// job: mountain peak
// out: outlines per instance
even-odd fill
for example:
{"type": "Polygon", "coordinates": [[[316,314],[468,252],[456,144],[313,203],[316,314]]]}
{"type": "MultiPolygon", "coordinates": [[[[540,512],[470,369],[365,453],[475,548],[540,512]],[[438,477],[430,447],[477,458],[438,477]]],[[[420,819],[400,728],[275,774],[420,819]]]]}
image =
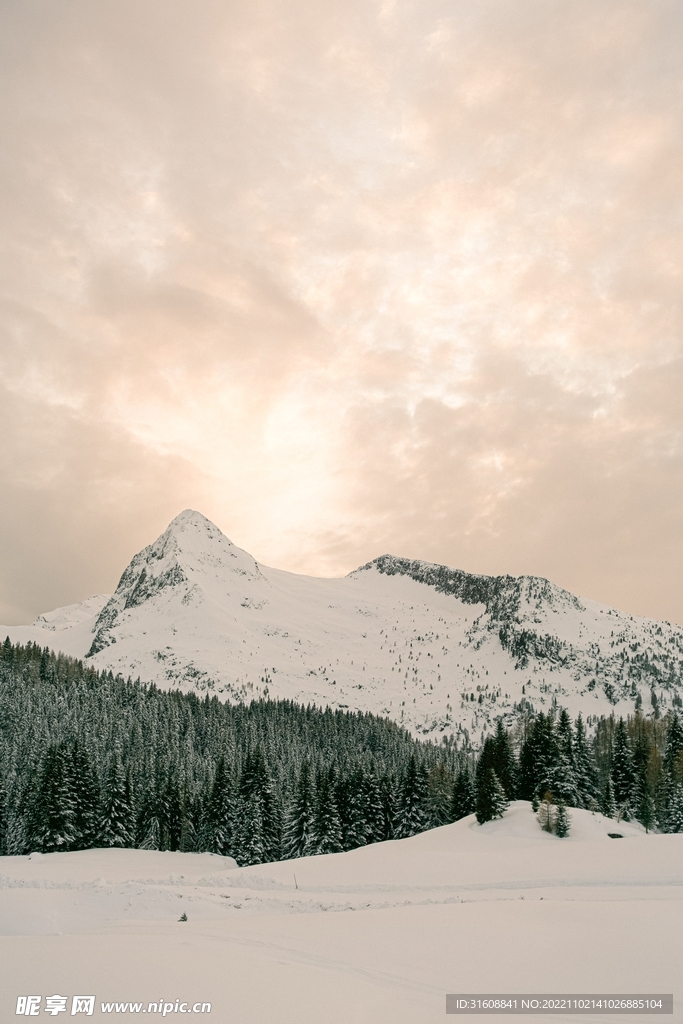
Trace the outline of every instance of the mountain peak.
{"type": "Polygon", "coordinates": [[[198,511],[188,508],[179,513],[171,522],[165,532],[177,532],[192,527],[206,530],[209,532],[216,531],[220,532],[214,523],[198,511]]]}
{"type": "Polygon", "coordinates": [[[169,602],[200,605],[209,591],[219,602],[236,586],[237,577],[241,589],[245,579],[263,579],[258,565],[251,555],[235,546],[216,525],[200,513],[187,508],[173,519],[167,528],[156,540],[135,555],[122,575],[114,593],[100,613],[94,628],[94,638],[87,656],[91,656],[116,642],[116,631],[129,620],[131,611],[143,605],[159,610],[162,604],[168,609],[169,602]]]}

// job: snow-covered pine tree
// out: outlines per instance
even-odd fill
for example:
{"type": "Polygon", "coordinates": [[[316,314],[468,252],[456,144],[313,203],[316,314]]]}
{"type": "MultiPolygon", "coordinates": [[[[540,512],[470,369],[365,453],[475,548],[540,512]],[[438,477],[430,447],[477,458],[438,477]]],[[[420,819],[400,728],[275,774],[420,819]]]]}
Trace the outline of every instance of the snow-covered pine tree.
{"type": "Polygon", "coordinates": [[[666,822],[666,829],[667,833],[678,833],[683,832],[683,784],[677,782],[673,788],[670,797],[666,822]]]}
{"type": "Polygon", "coordinates": [[[475,794],[473,781],[469,768],[465,763],[457,773],[453,787],[451,810],[451,821],[455,821],[475,812],[475,794]]]}
{"type": "Polygon", "coordinates": [[[612,780],[608,775],[604,783],[599,804],[600,810],[606,817],[615,819],[617,814],[617,809],[615,801],[612,780]]]}
{"type": "Polygon", "coordinates": [[[382,841],[390,840],[395,838],[395,833],[394,826],[396,818],[396,785],[395,778],[388,773],[384,773],[379,782],[379,786],[380,798],[382,806],[382,841]]]}
{"type": "Polygon", "coordinates": [[[344,850],[350,850],[365,845],[367,841],[366,820],[364,802],[364,771],[362,765],[358,765],[353,768],[347,764],[337,774],[335,789],[335,796],[342,832],[342,845],[344,850]]]}
{"type": "Polygon", "coordinates": [[[192,852],[196,851],[197,835],[193,802],[186,788],[182,800],[182,810],[180,836],[179,845],[178,849],[182,852],[192,852]]]}
{"type": "Polygon", "coordinates": [[[198,845],[201,850],[225,856],[232,856],[234,829],[234,800],[232,780],[225,756],[221,755],[217,764],[210,795],[204,808],[198,838],[198,845]]]}
{"type": "Polygon", "coordinates": [[[668,717],[667,741],[663,767],[668,779],[674,782],[679,781],[683,782],[683,778],[677,780],[676,776],[683,772],[683,762],[680,758],[683,753],[683,728],[678,713],[674,711],[668,717]]]}
{"type": "Polygon", "coordinates": [[[633,766],[633,758],[627,731],[623,718],[620,717],[615,730],[612,755],[611,774],[614,793],[614,799],[620,816],[629,821],[630,815],[630,806],[633,799],[635,784],[635,774],[633,766]]]}
{"type": "Polygon", "coordinates": [[[267,859],[266,851],[267,847],[263,815],[263,804],[258,791],[254,790],[241,801],[240,810],[241,820],[238,829],[236,848],[237,859],[240,866],[245,866],[264,863],[267,859]]]}
{"type": "Polygon", "coordinates": [[[426,781],[424,769],[412,754],[404,773],[401,786],[396,818],[395,833],[396,838],[406,838],[420,833],[428,828],[428,820],[426,808],[426,781]]]}
{"type": "Polygon", "coordinates": [[[498,717],[496,724],[496,731],[493,738],[491,764],[508,800],[515,800],[517,789],[518,767],[512,748],[508,732],[504,728],[502,718],[498,717]]]}
{"type": "Polygon", "coordinates": [[[296,787],[286,820],[283,838],[283,854],[285,858],[295,858],[307,856],[314,852],[315,830],[315,798],[311,765],[308,758],[304,758],[300,767],[296,787]]]}
{"type": "Polygon", "coordinates": [[[87,750],[76,740],[71,748],[67,769],[70,775],[69,783],[74,796],[74,838],[72,848],[78,850],[89,849],[96,845],[99,828],[99,786],[93,767],[93,760],[87,750]]]}
{"type": "Polygon", "coordinates": [[[44,756],[30,808],[26,838],[28,849],[45,853],[70,850],[75,838],[75,797],[72,785],[72,774],[68,748],[62,743],[49,746],[44,756]]]}
{"type": "Polygon", "coordinates": [[[364,791],[365,831],[367,842],[372,843],[381,841],[385,838],[384,831],[384,814],[379,782],[373,765],[364,773],[364,791]]]}
{"type": "Polygon", "coordinates": [[[529,727],[520,755],[520,798],[530,800],[536,792],[544,793],[547,789],[553,792],[564,784],[560,768],[560,753],[552,713],[546,715],[540,712],[529,727]]]}
{"type": "Polygon", "coordinates": [[[183,813],[183,783],[181,767],[173,757],[168,767],[162,799],[160,803],[160,819],[162,834],[162,849],[168,849],[175,852],[179,849],[182,829],[183,813]]]}
{"type": "Polygon", "coordinates": [[[662,765],[663,773],[661,798],[668,832],[668,822],[671,810],[671,805],[677,785],[683,783],[683,728],[678,713],[674,711],[667,716],[668,722],[666,748],[662,765]]]}
{"type": "Polygon", "coordinates": [[[453,778],[450,771],[443,762],[439,762],[428,772],[427,783],[427,812],[430,827],[437,827],[447,824],[451,821],[451,808],[453,796],[453,778]]]}
{"type": "Polygon", "coordinates": [[[134,840],[134,817],[131,802],[129,781],[122,763],[120,750],[116,748],[112,756],[105,791],[105,800],[100,819],[98,835],[98,845],[105,847],[132,847],[134,840]]]}
{"type": "Polygon", "coordinates": [[[139,848],[147,850],[159,850],[161,842],[161,833],[159,820],[156,815],[152,815],[144,820],[144,824],[141,837],[138,844],[139,848]]]}
{"type": "Polygon", "coordinates": [[[266,797],[270,796],[268,779],[264,756],[260,746],[247,751],[242,767],[236,811],[236,820],[237,824],[234,837],[233,854],[240,865],[262,863],[271,859],[268,853],[269,843],[266,802],[266,797]]]}
{"type": "Polygon", "coordinates": [[[536,743],[533,735],[534,727],[534,720],[527,718],[524,723],[525,731],[519,755],[518,768],[518,776],[517,797],[524,800],[533,800],[534,795],[537,791],[536,754],[536,743]]]}
{"type": "Polygon", "coordinates": [[[495,741],[493,736],[486,736],[476,761],[475,772],[475,793],[481,788],[483,781],[490,771],[495,771],[496,750],[495,741]]]}
{"type": "Polygon", "coordinates": [[[9,807],[8,795],[2,775],[0,775],[0,856],[7,853],[7,832],[9,807]]]}
{"type": "Polygon", "coordinates": [[[571,719],[566,709],[562,708],[559,715],[557,727],[558,762],[553,781],[553,791],[559,804],[561,803],[571,806],[577,806],[579,802],[574,748],[571,719]]]}
{"type": "Polygon", "coordinates": [[[142,795],[138,809],[138,814],[136,834],[138,848],[152,850],[160,850],[162,839],[158,804],[159,804],[158,786],[161,774],[157,771],[155,758],[153,756],[148,766],[147,777],[148,781],[142,795]]]}
{"type": "Polygon", "coordinates": [[[557,811],[555,821],[555,834],[560,838],[564,838],[569,834],[570,828],[570,820],[565,803],[560,802],[557,807],[557,811]]]}
{"type": "Polygon", "coordinates": [[[498,779],[497,775],[494,770],[492,774],[492,798],[493,818],[503,817],[505,811],[509,805],[509,801],[502,785],[498,779]]]}
{"type": "Polygon", "coordinates": [[[647,805],[643,802],[647,794],[651,796],[648,777],[648,768],[650,757],[650,743],[643,727],[642,715],[636,715],[635,726],[638,730],[633,747],[633,766],[634,774],[633,805],[635,809],[635,816],[639,821],[641,810],[647,805]]]}
{"type": "Polygon", "coordinates": [[[579,807],[588,808],[596,802],[599,794],[599,787],[597,767],[592,749],[587,740],[582,716],[579,712],[574,725],[575,734],[573,747],[576,784],[579,807]]]}
{"type": "Polygon", "coordinates": [[[504,790],[493,768],[487,768],[479,780],[476,795],[475,812],[477,820],[480,825],[497,817],[502,817],[509,804],[504,790]]]}
{"type": "Polygon", "coordinates": [[[641,794],[639,804],[637,810],[637,819],[645,828],[647,833],[656,825],[656,813],[654,800],[646,788],[641,794]]]}
{"type": "Polygon", "coordinates": [[[30,851],[30,844],[27,837],[27,832],[29,821],[23,812],[21,801],[10,800],[8,806],[6,831],[5,836],[5,853],[9,856],[21,855],[30,851]]]}
{"type": "Polygon", "coordinates": [[[324,854],[342,852],[342,836],[341,825],[336,804],[335,791],[335,770],[332,766],[327,769],[321,767],[316,776],[316,799],[315,832],[313,843],[315,854],[324,854]]]}

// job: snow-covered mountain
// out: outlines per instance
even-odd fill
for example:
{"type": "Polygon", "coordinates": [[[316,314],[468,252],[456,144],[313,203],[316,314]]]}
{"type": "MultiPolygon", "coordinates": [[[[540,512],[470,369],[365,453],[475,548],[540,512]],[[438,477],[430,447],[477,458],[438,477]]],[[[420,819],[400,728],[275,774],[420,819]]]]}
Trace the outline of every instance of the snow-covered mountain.
{"type": "Polygon", "coordinates": [[[338,580],[307,577],[261,566],[201,514],[186,509],[156,541],[132,558],[111,598],[104,595],[38,617],[30,626],[0,627],[15,643],[31,641],[87,660],[92,666],[155,682],[160,686],[207,691],[232,701],[268,696],[384,714],[420,734],[434,736],[466,730],[476,741],[492,720],[527,701],[537,710],[559,704],[587,716],[631,711],[642,702],[649,710],[653,693],[662,710],[679,703],[683,673],[683,629],[668,623],[634,617],[572,595],[540,577],[477,576],[443,566],[384,555],[338,580]]]}

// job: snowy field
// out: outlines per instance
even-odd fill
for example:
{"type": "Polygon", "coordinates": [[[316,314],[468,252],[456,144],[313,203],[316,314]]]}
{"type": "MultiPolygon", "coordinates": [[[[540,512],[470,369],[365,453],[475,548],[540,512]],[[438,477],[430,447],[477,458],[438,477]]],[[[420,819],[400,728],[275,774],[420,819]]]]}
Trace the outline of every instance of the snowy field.
{"type": "MultiPolygon", "coordinates": [[[[407,840],[384,843],[347,853],[238,869],[231,859],[209,855],[113,850],[3,858],[0,862],[0,1020],[15,1019],[17,995],[68,995],[69,1011],[73,994],[97,996],[93,1018],[140,1019],[137,1012],[102,1013],[101,1002],[211,1002],[212,1010],[201,1019],[228,1024],[388,1022],[417,1024],[445,1019],[446,992],[674,992],[674,1020],[683,1022],[683,835],[645,835],[639,825],[617,824],[596,814],[573,809],[571,835],[563,841],[542,832],[527,802],[517,801],[500,820],[479,827],[472,817],[407,840]]],[[[619,1020],[614,1017],[580,1017],[567,1014],[553,1020],[619,1020]]]]}

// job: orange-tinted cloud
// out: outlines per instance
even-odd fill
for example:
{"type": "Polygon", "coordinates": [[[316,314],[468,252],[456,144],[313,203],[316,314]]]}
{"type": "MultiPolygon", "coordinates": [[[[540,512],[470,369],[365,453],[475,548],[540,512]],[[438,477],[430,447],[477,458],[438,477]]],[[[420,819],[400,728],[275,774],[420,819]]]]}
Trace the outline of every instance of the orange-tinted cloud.
{"type": "Polygon", "coordinates": [[[676,2],[494,0],[460,4],[341,1],[324,5],[170,0],[98,6],[84,0],[11,0],[0,13],[0,115],[7,144],[0,168],[0,210],[5,241],[0,318],[3,504],[0,526],[4,574],[0,620],[22,620],[42,609],[112,587],[127,558],[185,506],[198,507],[259,559],[299,571],[340,573],[386,550],[488,572],[537,572],[579,592],[640,612],[682,620],[681,572],[681,198],[681,8],[676,2]]]}

